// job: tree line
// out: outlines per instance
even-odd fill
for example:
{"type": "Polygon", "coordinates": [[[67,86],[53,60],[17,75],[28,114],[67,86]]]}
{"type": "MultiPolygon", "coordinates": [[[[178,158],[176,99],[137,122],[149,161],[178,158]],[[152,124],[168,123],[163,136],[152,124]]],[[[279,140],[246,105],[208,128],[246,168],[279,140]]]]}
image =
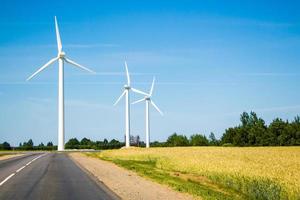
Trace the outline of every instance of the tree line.
{"type": "Polygon", "coordinates": [[[32,139],[30,139],[26,142],[20,143],[18,147],[11,147],[11,146],[8,142],[0,143],[0,150],[33,150],[57,150],[57,146],[53,145],[53,143],[52,142],[48,142],[45,146],[43,143],[41,143],[37,145],[35,147],[32,139]]]}
{"type": "Polygon", "coordinates": [[[244,112],[240,117],[241,124],[237,126],[230,128],[226,129],[221,139],[221,144],[225,145],[242,146],[285,146],[300,145],[300,117],[296,116],[293,121],[283,120],[279,118],[274,119],[271,123],[267,126],[265,122],[262,118],[257,117],[256,112],[250,112],[250,114],[244,112]]]}
{"type": "MultiPolygon", "coordinates": [[[[268,126],[262,118],[259,118],[255,112],[245,112],[240,115],[240,124],[234,127],[231,127],[225,130],[225,132],[220,139],[216,139],[214,133],[210,133],[208,138],[203,134],[195,134],[188,137],[182,134],[175,133],[169,136],[166,141],[162,142],[156,141],[150,143],[151,147],[163,147],[186,146],[293,146],[300,145],[300,117],[296,116],[292,121],[285,121],[279,118],[274,119],[268,126]]],[[[94,149],[98,150],[107,149],[117,149],[122,147],[126,144],[117,140],[113,139],[109,141],[105,139],[102,141],[93,141],[87,138],[83,138],[80,142],[77,138],[71,138],[65,145],[65,149],[94,149]]],[[[35,147],[32,138],[26,142],[20,143],[18,147],[14,147],[15,150],[55,150],[58,148],[51,142],[49,142],[45,145],[41,143],[35,147]]],[[[145,147],[145,143],[141,141],[139,136],[131,136],[130,140],[132,146],[145,147]]],[[[8,142],[0,144],[0,150],[10,150],[12,148],[8,142]]]]}
{"type": "MultiPolygon", "coordinates": [[[[115,149],[120,148],[125,145],[124,144],[123,142],[119,142],[118,140],[113,139],[109,142],[106,138],[102,141],[95,141],[95,142],[87,138],[83,138],[80,142],[77,138],[71,138],[65,145],[65,149],[94,149],[98,150],[103,149],[115,149]]],[[[53,145],[53,143],[49,142],[45,145],[42,143],[35,145],[32,139],[30,139],[26,142],[20,143],[18,147],[11,147],[11,146],[8,142],[0,143],[0,150],[22,150],[20,151],[27,150],[33,150],[31,151],[40,150],[50,151],[53,150],[57,150],[57,145],[53,145]]]]}
{"type": "Polygon", "coordinates": [[[180,134],[175,133],[169,136],[167,140],[164,142],[155,141],[151,143],[151,147],[167,147],[186,146],[218,146],[220,143],[220,141],[216,139],[215,135],[211,132],[208,138],[205,135],[201,134],[194,134],[192,135],[188,138],[187,136],[180,134]]]}
{"type": "Polygon", "coordinates": [[[93,149],[97,150],[106,149],[117,149],[122,147],[123,145],[124,147],[124,143],[117,140],[113,139],[110,141],[109,142],[106,138],[102,141],[93,141],[87,138],[83,138],[80,142],[77,138],[72,138],[65,144],[65,148],[68,149],[93,149]]]}
{"type": "Polygon", "coordinates": [[[207,139],[205,135],[199,134],[192,135],[189,139],[184,135],[174,133],[173,135],[169,136],[166,142],[157,142],[152,143],[152,146],[162,147],[181,146],[295,146],[300,145],[300,117],[296,116],[293,121],[285,121],[279,118],[274,119],[268,126],[262,118],[259,118],[255,112],[243,112],[240,117],[240,124],[234,127],[231,127],[225,130],[225,132],[219,140],[217,140],[212,132],[207,139]]]}

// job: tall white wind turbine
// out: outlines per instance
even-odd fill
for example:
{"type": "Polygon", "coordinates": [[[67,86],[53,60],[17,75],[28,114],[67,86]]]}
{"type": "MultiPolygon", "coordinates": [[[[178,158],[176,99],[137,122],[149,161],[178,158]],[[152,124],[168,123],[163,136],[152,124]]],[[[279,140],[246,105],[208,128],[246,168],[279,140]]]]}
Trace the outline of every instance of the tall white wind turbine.
{"type": "Polygon", "coordinates": [[[141,91],[131,87],[131,84],[130,77],[128,69],[127,63],[125,60],[125,65],[127,80],[127,84],[124,85],[124,90],[123,92],[114,104],[114,106],[118,104],[118,103],[122,98],[125,95],[125,133],[125,141],[126,147],[130,147],[130,93],[129,95],[130,90],[131,90],[136,93],[142,94],[143,95],[147,95],[147,94],[141,91]]]}
{"type": "Polygon", "coordinates": [[[163,117],[163,113],[162,112],[152,100],[151,98],[153,93],[154,85],[155,81],[155,77],[154,76],[151,87],[149,94],[146,94],[144,98],[136,101],[131,104],[135,104],[143,101],[145,101],[146,107],[146,117],[145,115],[146,121],[146,148],[149,148],[150,146],[150,122],[149,113],[150,115],[149,108],[150,103],[163,117]]]}
{"type": "Polygon", "coordinates": [[[64,149],[64,141],[65,137],[64,132],[64,62],[66,62],[74,66],[82,69],[89,72],[94,73],[93,71],[77,63],[66,57],[66,55],[64,51],[62,51],[62,45],[59,30],[57,20],[55,15],[55,21],[56,37],[57,41],[58,53],[57,57],[53,58],[44,65],[29,77],[27,80],[28,81],[56,61],[58,61],[58,113],[58,151],[63,151],[64,149]]]}

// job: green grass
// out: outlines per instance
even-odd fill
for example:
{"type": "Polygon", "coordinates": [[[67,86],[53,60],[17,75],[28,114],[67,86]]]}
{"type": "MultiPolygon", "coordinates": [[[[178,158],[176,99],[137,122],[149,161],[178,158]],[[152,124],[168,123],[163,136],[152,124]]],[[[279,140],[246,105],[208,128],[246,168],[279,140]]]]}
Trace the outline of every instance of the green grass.
{"type": "Polygon", "coordinates": [[[248,199],[255,200],[271,200],[292,199],[297,199],[297,197],[294,197],[288,198],[288,195],[284,188],[278,183],[269,179],[265,178],[254,178],[239,176],[231,176],[224,174],[212,174],[208,176],[210,180],[211,180],[216,183],[218,183],[224,186],[225,187],[230,188],[246,195],[248,199]]]}
{"type": "MultiPolygon", "coordinates": [[[[204,199],[211,200],[220,200],[243,199],[248,199],[248,197],[232,189],[227,188],[208,179],[206,177],[192,176],[178,172],[174,172],[158,169],[156,164],[156,160],[151,159],[147,161],[127,160],[114,159],[105,157],[101,157],[101,159],[112,162],[119,166],[135,172],[139,175],[148,178],[157,182],[161,184],[167,185],[177,191],[182,192],[188,193],[196,197],[200,197],[204,199]]],[[[99,158],[96,154],[92,153],[86,153],[86,155],[99,158]]]]}

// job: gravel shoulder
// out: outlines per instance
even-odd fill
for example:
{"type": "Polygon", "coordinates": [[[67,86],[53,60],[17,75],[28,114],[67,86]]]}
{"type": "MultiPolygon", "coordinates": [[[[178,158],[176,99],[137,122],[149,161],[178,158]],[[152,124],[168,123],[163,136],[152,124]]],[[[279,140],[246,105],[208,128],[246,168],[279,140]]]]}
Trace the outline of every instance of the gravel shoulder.
{"type": "Polygon", "coordinates": [[[139,176],[135,173],[119,167],[112,163],[95,158],[89,157],[81,153],[69,153],[70,158],[72,158],[75,162],[95,176],[98,180],[102,182],[120,197],[123,199],[134,200],[154,200],[152,199],[161,200],[175,200],[188,200],[195,199],[190,195],[180,193],[171,189],[166,186],[153,182],[152,181],[139,176]]]}

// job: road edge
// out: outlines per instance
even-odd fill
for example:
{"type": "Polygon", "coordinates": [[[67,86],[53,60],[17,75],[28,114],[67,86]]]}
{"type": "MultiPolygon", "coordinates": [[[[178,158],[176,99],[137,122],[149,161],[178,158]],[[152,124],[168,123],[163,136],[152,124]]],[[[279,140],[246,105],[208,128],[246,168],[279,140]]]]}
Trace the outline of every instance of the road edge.
{"type": "MultiPolygon", "coordinates": [[[[120,200],[123,199],[119,196],[113,191],[103,182],[100,180],[93,174],[89,171],[87,169],[74,159],[73,158],[70,154],[73,154],[71,153],[66,153],[67,157],[71,160],[86,174],[102,189],[110,196],[114,199],[116,200],[120,200]]],[[[77,152],[75,153],[79,153],[81,152],[77,152]]]]}

